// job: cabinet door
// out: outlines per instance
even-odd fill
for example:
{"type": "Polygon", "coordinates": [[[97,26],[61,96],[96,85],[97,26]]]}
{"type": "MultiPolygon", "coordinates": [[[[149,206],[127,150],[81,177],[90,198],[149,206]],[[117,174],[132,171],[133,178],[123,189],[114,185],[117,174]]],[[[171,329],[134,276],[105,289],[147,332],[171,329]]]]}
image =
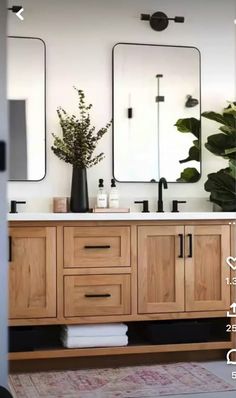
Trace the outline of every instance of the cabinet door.
{"type": "Polygon", "coordinates": [[[184,226],[143,226],[138,228],[138,313],[145,313],[174,312],[184,310],[184,267],[183,242],[184,226]]]}
{"type": "Polygon", "coordinates": [[[226,277],[230,277],[230,268],[226,263],[225,258],[230,255],[230,227],[226,225],[211,225],[207,226],[192,226],[186,227],[186,265],[186,270],[185,274],[186,278],[186,311],[199,311],[224,310],[229,309],[230,303],[230,286],[226,284],[226,277]],[[189,247],[192,239],[192,249],[189,247]]]}
{"type": "Polygon", "coordinates": [[[43,227],[17,227],[9,229],[9,303],[10,319],[56,317],[56,228],[52,227],[47,228],[43,227]]]}

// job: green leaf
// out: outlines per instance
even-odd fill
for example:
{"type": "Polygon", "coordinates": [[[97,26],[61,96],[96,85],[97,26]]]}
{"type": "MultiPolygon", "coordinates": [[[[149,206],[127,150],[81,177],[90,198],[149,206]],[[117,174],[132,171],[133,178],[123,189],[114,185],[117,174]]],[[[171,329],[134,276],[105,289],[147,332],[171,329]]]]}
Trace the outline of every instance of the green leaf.
{"type": "Polygon", "coordinates": [[[224,113],[223,115],[220,114],[212,111],[202,112],[202,116],[208,119],[227,126],[234,127],[235,127],[235,123],[234,118],[232,115],[228,114],[228,115],[224,113]]]}
{"type": "Polygon", "coordinates": [[[231,159],[230,158],[234,159],[235,157],[235,152],[233,151],[232,153],[229,151],[226,153],[227,150],[230,150],[236,146],[236,136],[232,135],[226,135],[222,133],[218,133],[220,134],[215,134],[208,137],[205,146],[209,151],[218,156],[220,156],[231,159]]]}
{"type": "Polygon", "coordinates": [[[181,175],[179,179],[176,180],[179,182],[184,182],[193,183],[199,181],[199,180],[201,177],[200,173],[199,172],[196,168],[185,168],[181,173],[181,175]]]}
{"type": "Polygon", "coordinates": [[[235,153],[236,151],[236,147],[233,148],[229,149],[226,149],[225,151],[226,156],[228,154],[235,153]]]}
{"type": "Polygon", "coordinates": [[[200,120],[199,120],[195,118],[186,118],[184,119],[178,119],[175,125],[177,128],[179,132],[186,133],[192,133],[195,137],[199,138],[200,136],[200,127],[201,125],[200,120]]]}
{"type": "Polygon", "coordinates": [[[234,102],[229,102],[229,106],[226,108],[224,108],[224,113],[223,111],[224,115],[226,113],[231,114],[235,116],[236,116],[236,103],[234,102]]]}
{"type": "Polygon", "coordinates": [[[231,159],[229,162],[229,173],[236,181],[236,161],[235,159],[231,159]]]}
{"type": "Polygon", "coordinates": [[[228,134],[236,134],[236,128],[229,126],[222,126],[218,129],[221,130],[223,133],[228,134]]]}
{"type": "Polygon", "coordinates": [[[200,140],[194,140],[193,142],[194,146],[200,150],[201,146],[200,144],[200,140]]]}
{"type": "Polygon", "coordinates": [[[186,159],[182,160],[179,161],[180,164],[185,163],[191,161],[200,161],[200,151],[196,146],[192,146],[189,150],[189,155],[186,159]]]}
{"type": "Polygon", "coordinates": [[[205,184],[205,190],[210,193],[210,201],[211,201],[219,205],[225,211],[236,211],[236,179],[232,176],[229,168],[219,170],[217,173],[212,173],[208,175],[208,179],[205,184]]]}

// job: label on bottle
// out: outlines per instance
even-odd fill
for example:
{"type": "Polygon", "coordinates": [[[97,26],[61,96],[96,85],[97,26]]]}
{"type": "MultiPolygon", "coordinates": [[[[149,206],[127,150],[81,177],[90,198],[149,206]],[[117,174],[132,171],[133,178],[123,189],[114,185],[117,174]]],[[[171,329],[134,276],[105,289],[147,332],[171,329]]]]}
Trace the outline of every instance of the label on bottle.
{"type": "Polygon", "coordinates": [[[105,194],[99,194],[97,197],[97,207],[100,208],[106,208],[107,206],[107,195],[105,194]]]}
{"type": "Polygon", "coordinates": [[[114,194],[110,194],[109,199],[109,208],[119,208],[119,198],[117,194],[116,193],[114,194]]]}

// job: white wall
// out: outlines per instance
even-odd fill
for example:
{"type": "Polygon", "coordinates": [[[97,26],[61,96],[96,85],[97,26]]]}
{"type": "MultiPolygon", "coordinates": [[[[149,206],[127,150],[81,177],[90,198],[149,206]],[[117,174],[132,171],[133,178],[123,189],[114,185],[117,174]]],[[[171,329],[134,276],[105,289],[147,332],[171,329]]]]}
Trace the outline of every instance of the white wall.
{"type": "MultiPolygon", "coordinates": [[[[72,85],[84,89],[88,99],[94,106],[93,110],[94,122],[97,127],[103,126],[111,117],[112,92],[111,81],[112,76],[111,55],[113,45],[118,42],[132,42],[196,46],[200,49],[202,56],[202,110],[221,110],[227,100],[235,100],[235,27],[234,22],[236,5],[234,0],[158,0],[39,0],[22,0],[21,3],[25,9],[23,23],[12,15],[9,21],[9,34],[41,37],[47,44],[47,157],[48,163],[47,176],[42,182],[32,183],[9,183],[9,198],[23,198],[28,200],[28,210],[48,209],[49,198],[56,196],[69,196],[70,190],[71,167],[55,157],[50,148],[52,141],[51,132],[59,133],[59,129],[56,109],[60,104],[68,110],[76,110],[76,97],[72,85]],[[151,29],[148,22],[140,21],[140,13],[152,13],[159,10],[171,17],[180,15],[185,17],[185,24],[170,23],[169,27],[163,32],[157,32],[151,29]]],[[[206,200],[208,196],[203,187],[208,173],[217,170],[226,163],[203,149],[203,173],[201,181],[194,184],[169,184],[169,188],[164,194],[167,210],[170,200],[178,198],[189,198],[189,210],[196,209],[203,210],[208,208],[209,204],[206,200]]],[[[112,175],[112,141],[110,132],[103,140],[99,148],[107,154],[105,160],[88,171],[90,197],[95,197],[98,178],[105,178],[107,185],[112,175]]],[[[153,211],[156,207],[157,186],[153,184],[118,184],[123,204],[130,206],[135,199],[148,197],[151,201],[153,211]]],[[[203,142],[207,141],[205,136],[214,133],[216,125],[203,119],[203,142]]]]}

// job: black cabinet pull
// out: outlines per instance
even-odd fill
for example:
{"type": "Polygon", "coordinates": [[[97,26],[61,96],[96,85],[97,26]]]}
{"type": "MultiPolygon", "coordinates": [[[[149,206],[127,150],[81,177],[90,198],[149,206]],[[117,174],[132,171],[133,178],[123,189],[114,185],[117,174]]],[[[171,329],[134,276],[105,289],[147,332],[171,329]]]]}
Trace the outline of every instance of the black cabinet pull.
{"type": "Polygon", "coordinates": [[[108,245],[85,245],[84,248],[87,249],[108,249],[112,246],[108,245]]]}
{"type": "Polygon", "coordinates": [[[8,261],[11,262],[12,262],[12,238],[10,235],[8,238],[8,246],[9,254],[8,258],[9,256],[8,261]]]}
{"type": "Polygon", "coordinates": [[[181,258],[183,258],[183,234],[180,234],[178,235],[180,239],[180,253],[178,257],[181,258]]]}
{"type": "Polygon", "coordinates": [[[99,298],[103,297],[101,298],[111,297],[111,294],[107,294],[109,293],[105,294],[85,294],[84,296],[87,298],[99,298]]]}
{"type": "Polygon", "coordinates": [[[189,239],[189,252],[188,257],[191,258],[192,258],[193,253],[192,238],[192,234],[189,234],[187,235],[189,239]]]}

